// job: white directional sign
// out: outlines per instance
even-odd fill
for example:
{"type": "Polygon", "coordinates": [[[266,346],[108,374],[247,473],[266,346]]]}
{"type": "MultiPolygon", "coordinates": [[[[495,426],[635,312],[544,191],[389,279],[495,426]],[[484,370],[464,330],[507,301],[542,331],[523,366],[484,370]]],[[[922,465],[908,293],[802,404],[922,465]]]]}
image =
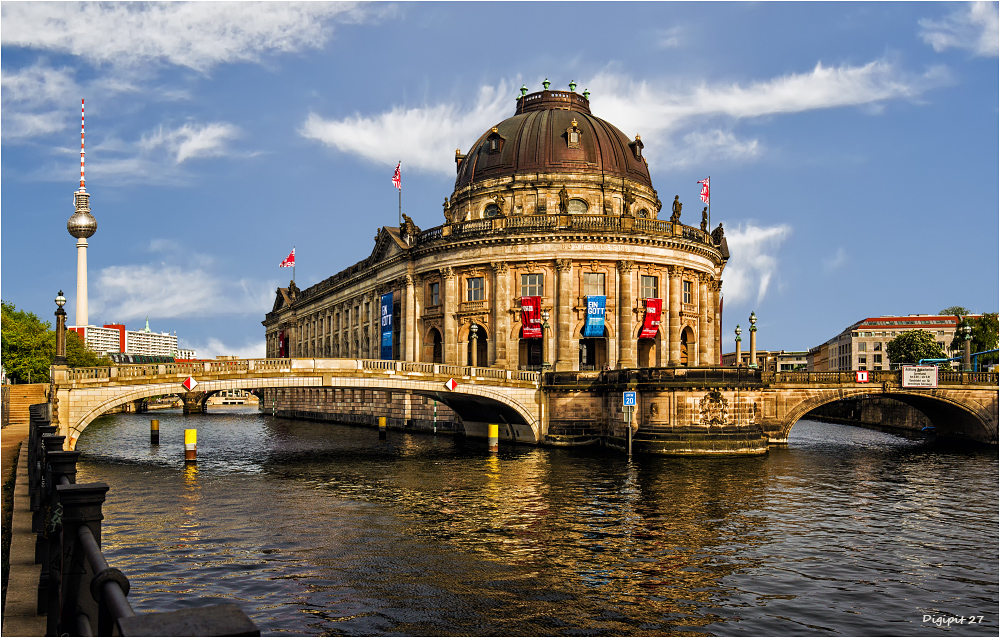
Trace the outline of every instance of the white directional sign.
{"type": "Polygon", "coordinates": [[[938,387],[938,366],[902,366],[902,387],[933,388],[938,387]]]}
{"type": "Polygon", "coordinates": [[[189,391],[193,390],[198,384],[198,383],[194,378],[189,376],[182,384],[185,389],[189,391]]]}
{"type": "Polygon", "coordinates": [[[636,391],[623,391],[623,405],[627,407],[631,406],[632,407],[636,406],[636,391]]]}

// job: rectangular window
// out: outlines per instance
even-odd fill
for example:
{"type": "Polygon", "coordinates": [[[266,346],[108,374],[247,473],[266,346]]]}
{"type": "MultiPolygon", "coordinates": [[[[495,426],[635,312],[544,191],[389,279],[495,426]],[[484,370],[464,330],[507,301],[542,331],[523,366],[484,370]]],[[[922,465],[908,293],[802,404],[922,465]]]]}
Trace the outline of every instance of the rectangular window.
{"type": "Polygon", "coordinates": [[[604,273],[584,273],[583,277],[584,281],[584,295],[589,296],[605,296],[605,277],[604,273]]]}
{"type": "Polygon", "coordinates": [[[858,358],[858,363],[861,364],[865,364],[867,363],[867,359],[866,355],[859,355],[858,358]]]}
{"type": "Polygon", "coordinates": [[[641,298],[658,298],[658,278],[654,276],[641,276],[641,298]]]}
{"type": "Polygon", "coordinates": [[[858,345],[858,352],[866,352],[867,344],[866,342],[860,342],[856,345],[858,345]]]}
{"type": "Polygon", "coordinates": [[[873,350],[874,352],[878,352],[882,351],[882,343],[880,342],[875,342],[873,345],[873,350]]]}
{"type": "Polygon", "coordinates": [[[440,282],[430,283],[430,306],[435,306],[440,305],[440,282]]]}
{"type": "Polygon", "coordinates": [[[882,363],[882,355],[880,354],[873,354],[873,358],[872,362],[876,364],[878,364],[882,363]]]}
{"type": "Polygon", "coordinates": [[[370,302],[364,302],[364,321],[369,322],[371,318],[370,310],[370,306],[371,306],[370,302]]]}
{"type": "Polygon", "coordinates": [[[543,296],[543,274],[540,273],[536,274],[521,274],[521,296],[543,296]]]}
{"type": "Polygon", "coordinates": [[[872,367],[874,368],[872,369],[877,370],[882,370],[882,366],[880,365],[876,365],[872,367]]]}
{"type": "Polygon", "coordinates": [[[467,279],[467,301],[480,301],[485,298],[484,277],[471,277],[467,279]]]}
{"type": "Polygon", "coordinates": [[[692,303],[692,282],[688,281],[683,281],[682,289],[683,293],[683,297],[682,302],[686,304],[692,303]]]}

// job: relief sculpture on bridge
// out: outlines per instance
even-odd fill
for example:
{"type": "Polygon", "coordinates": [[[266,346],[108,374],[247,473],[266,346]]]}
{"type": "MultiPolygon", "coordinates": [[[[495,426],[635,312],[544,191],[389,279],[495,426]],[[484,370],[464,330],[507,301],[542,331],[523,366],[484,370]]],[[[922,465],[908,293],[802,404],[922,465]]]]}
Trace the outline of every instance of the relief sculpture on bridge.
{"type": "Polygon", "coordinates": [[[725,425],[730,423],[729,419],[728,402],[718,390],[713,390],[706,393],[699,403],[700,415],[700,421],[702,425],[725,425]]]}

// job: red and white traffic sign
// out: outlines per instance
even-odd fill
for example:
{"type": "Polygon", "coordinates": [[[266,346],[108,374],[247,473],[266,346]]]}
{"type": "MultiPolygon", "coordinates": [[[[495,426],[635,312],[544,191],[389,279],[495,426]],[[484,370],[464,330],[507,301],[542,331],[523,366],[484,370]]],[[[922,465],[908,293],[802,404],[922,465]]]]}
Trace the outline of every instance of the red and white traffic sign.
{"type": "Polygon", "coordinates": [[[452,378],[444,384],[447,389],[451,391],[454,391],[457,386],[457,382],[452,378]]]}
{"type": "Polygon", "coordinates": [[[856,373],[856,383],[869,383],[869,375],[867,370],[857,370],[856,373]]]}
{"type": "Polygon", "coordinates": [[[185,389],[189,391],[193,390],[198,384],[198,383],[194,378],[189,376],[182,384],[185,389]]]}

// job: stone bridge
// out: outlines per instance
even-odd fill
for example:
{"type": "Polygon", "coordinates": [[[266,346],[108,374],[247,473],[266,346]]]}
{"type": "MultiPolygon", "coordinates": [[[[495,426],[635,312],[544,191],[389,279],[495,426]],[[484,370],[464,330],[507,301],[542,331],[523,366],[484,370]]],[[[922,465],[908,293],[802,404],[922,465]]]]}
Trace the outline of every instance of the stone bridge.
{"type": "Polygon", "coordinates": [[[539,374],[532,372],[396,361],[344,359],[249,359],[72,369],[53,365],[51,378],[55,387],[52,424],[59,427],[58,433],[66,436],[66,448],[74,449],[79,436],[94,419],[121,405],[155,396],[177,394],[189,405],[203,402],[212,393],[232,389],[259,390],[267,388],[335,388],[377,390],[417,394],[435,399],[447,405],[466,421],[520,424],[530,427],[536,443],[542,439],[544,414],[538,386],[539,374]],[[189,376],[198,384],[190,391],[182,385],[189,376]],[[452,379],[457,383],[451,391],[445,384],[452,379]]]}
{"type": "Polygon", "coordinates": [[[723,367],[675,368],[646,368],[593,372],[566,372],[544,373],[399,361],[344,359],[253,359],[69,369],[54,366],[53,420],[71,450],[89,422],[120,405],[159,395],[179,394],[190,405],[202,402],[212,393],[231,389],[262,390],[272,388],[329,388],[376,390],[430,397],[450,407],[467,425],[493,423],[528,426],[531,443],[573,444],[624,439],[628,429],[621,410],[622,390],[636,390],[639,402],[629,424],[637,439],[653,441],[646,448],[663,453],[758,453],[768,446],[786,444],[790,430],[801,417],[823,404],[862,395],[892,397],[921,411],[935,424],[938,434],[997,444],[998,435],[998,373],[939,372],[937,388],[903,388],[900,371],[869,371],[867,383],[858,383],[854,372],[772,372],[723,367]],[[191,392],[181,384],[190,377],[198,382],[191,392]],[[713,439],[738,439],[731,449],[713,439]],[[445,385],[451,378],[457,383],[453,390],[445,385]]]}

